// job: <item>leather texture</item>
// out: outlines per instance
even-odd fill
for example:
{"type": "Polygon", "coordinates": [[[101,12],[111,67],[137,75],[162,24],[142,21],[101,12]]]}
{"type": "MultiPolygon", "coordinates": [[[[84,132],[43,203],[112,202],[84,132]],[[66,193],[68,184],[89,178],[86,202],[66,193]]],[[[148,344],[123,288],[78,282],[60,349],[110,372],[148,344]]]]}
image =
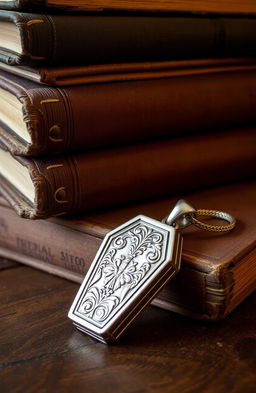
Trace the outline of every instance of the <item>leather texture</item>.
{"type": "Polygon", "coordinates": [[[133,62],[158,61],[175,59],[244,56],[254,56],[254,50],[256,39],[256,19],[248,17],[240,18],[233,17],[223,18],[214,16],[208,17],[165,15],[126,15],[50,14],[42,13],[38,14],[0,10],[0,20],[9,21],[18,27],[21,39],[22,49],[22,54],[12,53],[7,47],[0,54],[0,60],[10,65],[21,64],[76,65],[133,62]],[[72,39],[77,36],[80,39],[72,39]]]}
{"type": "Polygon", "coordinates": [[[62,0],[12,0],[14,1],[2,2],[0,0],[0,7],[3,9],[25,9],[23,10],[33,9],[38,11],[42,7],[53,8],[58,10],[79,11],[152,11],[171,11],[200,13],[239,14],[255,14],[256,1],[254,0],[232,1],[234,0],[183,0],[182,2],[179,0],[130,0],[126,1],[118,0],[82,0],[78,1],[62,0]]]}
{"type": "MultiPolygon", "coordinates": [[[[175,278],[158,296],[154,303],[161,307],[199,319],[212,320],[221,319],[230,313],[247,296],[256,289],[256,267],[255,263],[256,249],[255,229],[256,215],[255,203],[256,197],[256,181],[244,182],[189,192],[179,192],[175,195],[145,203],[138,204],[123,208],[66,219],[58,219],[56,223],[75,229],[83,231],[88,235],[103,238],[108,231],[120,225],[136,215],[141,214],[160,220],[167,216],[178,199],[186,199],[198,209],[212,209],[227,212],[237,219],[236,228],[227,234],[210,233],[191,226],[183,230],[183,249],[181,271],[175,278]]],[[[210,219],[208,223],[219,225],[225,224],[224,221],[210,219]]],[[[198,219],[206,219],[202,217],[198,219]]]]}
{"type": "MultiPolygon", "coordinates": [[[[175,196],[156,200],[119,209],[113,209],[88,215],[80,215],[68,218],[56,218],[48,220],[37,220],[33,221],[21,220],[8,206],[4,200],[0,198],[0,255],[10,258],[48,272],[77,282],[81,282],[91,263],[106,233],[135,216],[141,214],[160,220],[167,216],[179,198],[185,198],[197,208],[215,209],[228,212],[237,219],[236,228],[227,234],[220,234],[205,232],[191,226],[182,231],[183,235],[183,249],[181,271],[158,296],[154,303],[158,306],[196,318],[215,321],[227,315],[247,296],[256,288],[256,266],[255,262],[256,248],[255,230],[256,212],[255,206],[256,192],[256,182],[252,181],[218,187],[187,193],[179,193],[175,196]]],[[[224,224],[223,221],[209,219],[211,223],[224,224]]]]}
{"type": "Polygon", "coordinates": [[[228,72],[256,70],[255,58],[222,58],[212,59],[199,59],[177,60],[158,62],[147,62],[125,63],[77,66],[60,67],[10,66],[0,61],[0,70],[28,79],[34,82],[54,86],[63,86],[98,83],[141,80],[148,79],[159,79],[171,77],[175,77],[228,72]]]}
{"type": "Polygon", "coordinates": [[[0,87],[15,95],[22,102],[24,118],[32,143],[27,143],[18,137],[2,123],[0,134],[0,140],[15,155],[33,155],[33,156],[81,150],[132,143],[139,141],[196,133],[205,133],[213,129],[254,124],[256,120],[256,103],[255,99],[256,83],[256,64],[226,64],[204,61],[204,67],[200,67],[200,63],[189,62],[189,66],[178,69],[180,63],[170,70],[168,77],[159,78],[162,72],[154,71],[154,79],[70,86],[59,88],[39,85],[19,77],[0,71],[0,87]]]}
{"type": "Polygon", "coordinates": [[[1,192],[10,202],[19,215],[28,218],[45,218],[50,216],[68,214],[81,211],[88,211],[122,205],[184,191],[209,187],[255,176],[256,140],[255,127],[211,133],[203,136],[199,135],[153,142],[118,148],[72,155],[39,159],[14,156],[21,164],[27,167],[35,187],[35,200],[33,206],[3,178],[1,178],[1,192]]]}

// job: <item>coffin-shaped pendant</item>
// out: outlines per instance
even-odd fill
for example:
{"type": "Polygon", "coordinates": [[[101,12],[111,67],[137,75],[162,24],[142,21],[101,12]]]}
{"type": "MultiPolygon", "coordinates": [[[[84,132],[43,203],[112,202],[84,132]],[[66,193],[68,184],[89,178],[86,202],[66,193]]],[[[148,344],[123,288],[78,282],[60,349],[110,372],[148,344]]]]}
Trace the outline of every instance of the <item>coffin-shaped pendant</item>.
{"type": "Polygon", "coordinates": [[[171,226],[145,216],[139,215],[113,230],[106,236],[76,296],[69,312],[69,317],[78,329],[105,343],[116,341],[123,332],[143,309],[158,293],[167,282],[178,272],[180,265],[182,242],[180,232],[171,226]]]}

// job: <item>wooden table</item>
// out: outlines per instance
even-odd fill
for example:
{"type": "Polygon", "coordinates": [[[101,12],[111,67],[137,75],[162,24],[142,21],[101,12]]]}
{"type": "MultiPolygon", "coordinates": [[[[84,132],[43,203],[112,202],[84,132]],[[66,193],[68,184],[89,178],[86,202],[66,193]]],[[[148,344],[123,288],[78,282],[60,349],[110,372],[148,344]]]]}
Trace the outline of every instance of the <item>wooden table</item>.
{"type": "Polygon", "coordinates": [[[256,295],[252,296],[224,321],[216,324],[208,324],[187,319],[181,316],[152,307],[148,308],[117,344],[109,346],[100,343],[76,330],[67,318],[67,312],[78,287],[76,284],[21,265],[2,262],[0,276],[1,305],[0,310],[1,331],[0,346],[0,391],[4,393],[46,393],[50,392],[59,393],[83,393],[140,393],[149,392],[194,393],[198,392],[217,393],[256,393],[256,322],[255,315],[256,295]]]}

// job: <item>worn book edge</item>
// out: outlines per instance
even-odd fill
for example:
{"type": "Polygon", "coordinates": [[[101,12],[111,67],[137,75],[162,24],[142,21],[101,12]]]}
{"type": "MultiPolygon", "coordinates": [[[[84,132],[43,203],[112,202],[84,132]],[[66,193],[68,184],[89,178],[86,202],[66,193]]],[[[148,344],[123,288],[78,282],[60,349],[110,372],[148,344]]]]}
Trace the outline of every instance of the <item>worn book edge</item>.
{"type": "MultiPolygon", "coordinates": [[[[166,299],[165,290],[159,294],[157,298],[153,300],[152,305],[193,318],[203,320],[216,321],[224,318],[240,304],[241,300],[241,296],[235,295],[236,287],[240,285],[234,279],[236,275],[236,271],[240,266],[238,265],[225,274],[229,274],[231,281],[229,285],[225,286],[217,291],[209,286],[207,286],[208,276],[207,274],[203,273],[206,284],[205,291],[205,298],[206,312],[201,314],[181,304],[177,304],[166,299]]],[[[83,281],[84,275],[70,271],[59,266],[53,265],[44,261],[7,249],[0,247],[0,254],[1,256],[43,271],[80,284],[83,281]]],[[[255,257],[256,259],[256,248],[245,258],[250,262],[248,266],[251,270],[251,281],[243,290],[243,300],[255,290],[256,284],[256,280],[252,278],[256,276],[255,257]]],[[[240,263],[244,264],[245,260],[240,263]]]]}
{"type": "Polygon", "coordinates": [[[183,12],[206,14],[245,14],[252,15],[256,13],[255,8],[255,3],[251,1],[236,2],[228,0],[208,0],[207,2],[198,0],[192,1],[167,0],[163,1],[141,0],[132,0],[123,2],[119,0],[95,0],[91,1],[81,0],[72,1],[58,0],[2,0],[0,3],[0,7],[4,9],[19,9],[40,10],[45,8],[71,12],[84,11],[95,11],[99,12],[106,11],[129,11],[166,12],[185,13],[183,12]]]}
{"type": "MultiPolygon", "coordinates": [[[[198,306],[198,310],[192,307],[182,303],[182,292],[180,295],[181,302],[177,301],[179,296],[172,300],[172,295],[169,291],[169,286],[165,288],[154,302],[155,305],[195,318],[209,320],[216,320],[224,318],[231,311],[247,296],[256,288],[256,267],[255,263],[256,251],[255,246],[244,255],[240,255],[237,259],[232,261],[228,260],[224,263],[215,265],[210,263],[205,266],[204,261],[199,262],[198,257],[185,250],[183,257],[183,276],[182,280],[189,280],[193,276],[198,277],[189,284],[196,285],[201,282],[199,290],[202,298],[200,303],[204,303],[204,307],[198,306]],[[246,272],[244,269],[246,263],[246,272]]],[[[59,255],[63,246],[58,240],[58,236],[64,231],[69,234],[70,239],[76,239],[80,236],[79,242],[84,242],[84,246],[94,243],[92,251],[87,251],[86,261],[82,268],[72,263],[67,263],[65,269],[55,263],[63,263],[58,258],[50,262],[39,257],[24,254],[24,250],[15,251],[9,247],[18,247],[15,238],[15,234],[11,231],[7,241],[2,237],[0,252],[1,256],[12,259],[55,275],[77,282],[81,282],[88,268],[89,264],[88,257],[91,261],[95,252],[93,249],[97,249],[106,233],[113,228],[107,227],[99,227],[91,221],[91,225],[77,226],[69,225],[69,221],[53,219],[36,223],[40,231],[52,226],[56,234],[55,238],[45,243],[45,247],[51,247],[51,242],[54,241],[55,247],[60,248],[59,255]],[[11,244],[10,236],[13,236],[13,244],[11,244]]],[[[2,220],[0,223],[6,232],[5,223],[9,223],[8,216],[18,224],[23,225],[22,221],[7,207],[6,203],[1,200],[2,220]]],[[[29,241],[29,224],[26,220],[27,229],[25,238],[29,241]]],[[[186,290],[184,284],[182,290],[186,290]]],[[[173,283],[170,288],[173,290],[173,283]]],[[[34,235],[35,231],[31,229],[34,235]]]]}

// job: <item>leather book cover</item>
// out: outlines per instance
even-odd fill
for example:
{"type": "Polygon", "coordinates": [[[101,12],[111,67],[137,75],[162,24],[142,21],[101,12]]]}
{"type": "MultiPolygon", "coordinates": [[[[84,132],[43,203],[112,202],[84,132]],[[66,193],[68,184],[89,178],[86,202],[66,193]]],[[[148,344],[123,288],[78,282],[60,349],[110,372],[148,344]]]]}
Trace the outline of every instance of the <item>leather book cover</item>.
{"type": "Polygon", "coordinates": [[[184,16],[172,15],[147,15],[75,14],[62,14],[30,13],[0,10],[0,27],[1,31],[0,40],[0,60],[10,65],[46,64],[51,65],[76,65],[132,62],[159,61],[175,59],[221,57],[235,57],[254,56],[254,50],[256,39],[256,19],[252,17],[206,17],[191,15],[184,16]]]}
{"type": "Polygon", "coordinates": [[[0,8],[7,9],[20,9],[24,10],[33,9],[38,11],[42,8],[52,8],[57,10],[78,11],[150,11],[166,11],[202,13],[237,14],[256,14],[256,0],[250,0],[237,1],[229,0],[182,0],[184,1],[176,0],[131,0],[127,1],[117,0],[38,0],[2,0],[0,3],[0,8]]]}
{"type": "MultiPolygon", "coordinates": [[[[250,125],[256,123],[256,105],[253,92],[256,88],[256,64],[249,62],[227,62],[209,60],[180,62],[167,69],[163,63],[160,70],[152,71],[150,79],[118,81],[120,74],[116,71],[109,74],[113,83],[89,83],[85,85],[67,86],[61,88],[40,85],[31,81],[0,71],[0,117],[1,121],[0,140],[13,154],[34,156],[83,150],[133,143],[139,141],[197,133],[203,133],[225,127],[250,125]],[[16,127],[23,126],[28,139],[19,136],[13,128],[15,119],[12,105],[9,111],[10,115],[8,120],[4,111],[11,98],[15,107],[19,106],[20,121],[16,127]],[[9,95],[6,99],[3,93],[9,95]]],[[[99,82],[106,74],[100,69],[98,75],[88,75],[89,81],[91,77],[97,77],[99,82]]]]}
{"type": "Polygon", "coordinates": [[[195,135],[182,138],[174,138],[153,142],[72,155],[47,157],[43,158],[29,158],[14,156],[1,149],[0,172],[1,179],[0,188],[2,193],[12,205],[18,214],[27,218],[45,218],[51,216],[62,215],[82,211],[89,211],[119,206],[183,191],[209,187],[255,176],[256,140],[255,127],[230,130],[224,130],[203,135],[195,135]],[[14,174],[10,178],[11,168],[14,174]]]}
{"type": "Polygon", "coordinates": [[[32,66],[12,66],[0,61],[0,70],[25,78],[37,83],[60,87],[72,85],[127,81],[131,81],[149,79],[159,79],[171,77],[176,77],[219,73],[226,72],[248,71],[256,69],[255,58],[212,58],[208,59],[194,59],[146,62],[105,64],[53,67],[46,66],[42,67],[32,66]]]}
{"type": "MultiPolygon", "coordinates": [[[[163,290],[154,301],[155,305],[195,318],[214,321],[222,318],[229,314],[247,296],[256,289],[256,266],[255,231],[256,211],[255,207],[256,189],[256,183],[252,181],[223,186],[190,193],[179,193],[175,196],[118,209],[87,215],[81,215],[67,219],[61,218],[31,221],[20,219],[8,206],[4,200],[0,199],[0,255],[48,272],[80,283],[88,269],[105,235],[111,230],[136,215],[141,214],[160,220],[167,216],[179,198],[185,198],[197,208],[214,209],[227,212],[233,215],[237,221],[236,227],[229,234],[219,234],[207,232],[191,226],[183,230],[183,251],[180,273],[163,290]]],[[[215,220],[209,222],[220,226],[223,222],[215,220]]]]}

